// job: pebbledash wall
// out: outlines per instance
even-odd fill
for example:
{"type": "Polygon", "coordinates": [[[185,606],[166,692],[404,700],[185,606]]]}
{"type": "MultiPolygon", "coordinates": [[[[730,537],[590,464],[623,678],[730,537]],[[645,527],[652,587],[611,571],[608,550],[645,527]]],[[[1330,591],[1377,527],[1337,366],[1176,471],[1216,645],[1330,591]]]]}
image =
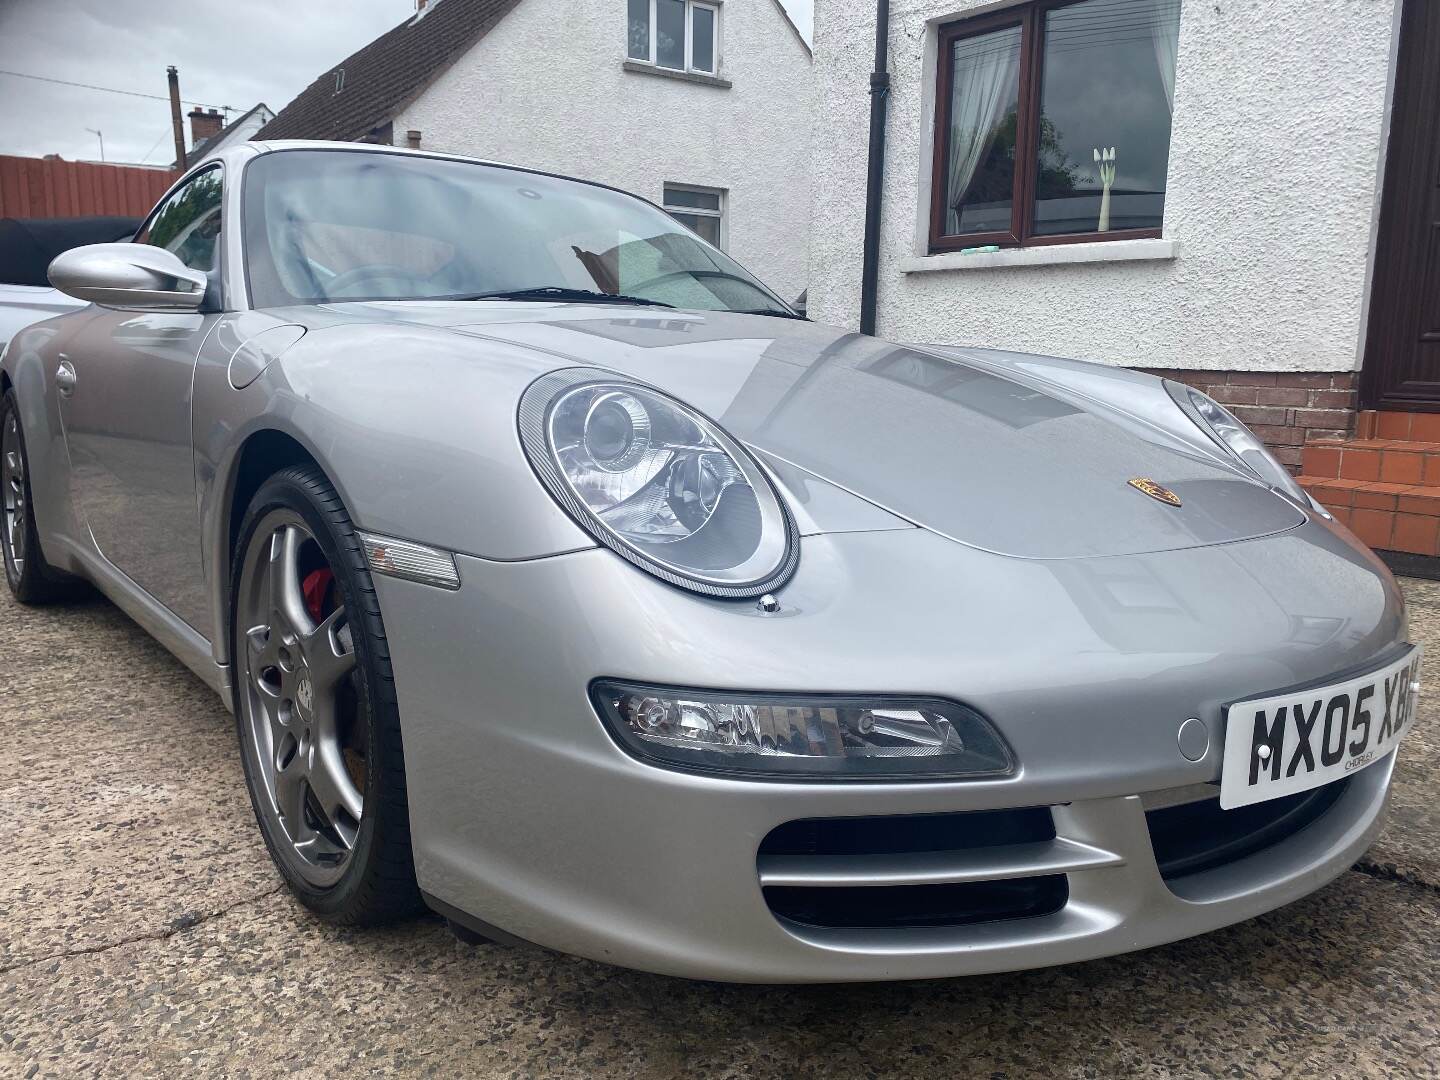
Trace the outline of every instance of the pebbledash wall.
{"type": "Polygon", "coordinates": [[[584,177],[623,188],[659,203],[666,183],[724,189],[728,252],[789,301],[807,287],[811,198],[812,65],[809,51],[774,0],[725,0],[721,17],[720,76],[726,85],[626,70],[626,5],[615,0],[524,0],[393,120],[394,142],[403,144],[407,130],[420,130],[423,149],[458,153],[584,177]]]}
{"type": "MultiPolygon", "coordinates": [[[[930,202],[937,26],[1011,5],[967,0],[892,0],[888,128],[876,332],[891,339],[1007,348],[1137,367],[1180,377],[1228,404],[1293,467],[1307,433],[1345,433],[1354,423],[1356,372],[1360,364],[1398,18],[1397,0],[1182,0],[1163,238],[1034,248],[971,256],[927,254],[926,219],[930,202]]],[[[810,303],[812,318],[853,327],[858,321],[865,191],[869,75],[873,62],[875,0],[818,0],[815,32],[816,101],[824,137],[816,140],[810,303]]]]}

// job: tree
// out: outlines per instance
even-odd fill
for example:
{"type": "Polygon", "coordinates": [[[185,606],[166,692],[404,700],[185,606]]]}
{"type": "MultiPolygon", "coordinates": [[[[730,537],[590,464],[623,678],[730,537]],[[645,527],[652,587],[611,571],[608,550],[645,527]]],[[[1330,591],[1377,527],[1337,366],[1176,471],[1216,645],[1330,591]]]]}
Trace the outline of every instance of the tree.
{"type": "MultiPolygon", "coordinates": [[[[1007,112],[992,133],[990,146],[967,191],[956,200],[956,205],[1003,202],[1013,198],[1013,179],[1015,171],[1018,116],[1013,107],[1007,112]]],[[[1036,194],[1041,199],[1073,195],[1079,182],[1079,166],[1069,161],[1062,144],[1063,135],[1051,120],[1041,116],[1036,194]]]]}

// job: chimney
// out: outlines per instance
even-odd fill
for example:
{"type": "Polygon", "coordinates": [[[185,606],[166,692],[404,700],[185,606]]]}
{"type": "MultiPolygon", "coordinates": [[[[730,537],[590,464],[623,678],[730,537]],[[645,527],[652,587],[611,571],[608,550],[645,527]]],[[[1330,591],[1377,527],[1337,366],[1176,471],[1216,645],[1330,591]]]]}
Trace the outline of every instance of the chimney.
{"type": "Polygon", "coordinates": [[[197,146],[203,141],[218,135],[224,126],[224,118],[218,109],[211,108],[208,112],[197,106],[189,114],[192,147],[197,146]]]}
{"type": "Polygon", "coordinates": [[[419,149],[421,145],[422,133],[420,130],[411,129],[406,131],[406,147],[413,149],[419,149]]]}

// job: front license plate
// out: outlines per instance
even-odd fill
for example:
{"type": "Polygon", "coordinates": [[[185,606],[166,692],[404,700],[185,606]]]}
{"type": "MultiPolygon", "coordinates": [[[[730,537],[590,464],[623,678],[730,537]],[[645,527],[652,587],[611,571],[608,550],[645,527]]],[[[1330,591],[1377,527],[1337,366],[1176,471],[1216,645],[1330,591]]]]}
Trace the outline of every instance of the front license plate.
{"type": "Polygon", "coordinates": [[[1374,763],[1393,750],[1413,722],[1414,691],[1422,649],[1413,646],[1404,656],[1375,672],[1340,683],[1231,704],[1226,711],[1226,736],[1220,795],[1221,808],[1231,809],[1296,793],[1323,785],[1374,763]]]}

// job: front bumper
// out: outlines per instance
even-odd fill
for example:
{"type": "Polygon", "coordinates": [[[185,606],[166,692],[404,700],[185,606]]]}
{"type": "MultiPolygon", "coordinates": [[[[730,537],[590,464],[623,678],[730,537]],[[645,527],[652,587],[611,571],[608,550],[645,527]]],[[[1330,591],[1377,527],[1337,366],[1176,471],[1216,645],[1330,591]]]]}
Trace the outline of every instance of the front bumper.
{"type": "Polygon", "coordinates": [[[674,975],[742,981],[838,981],[939,977],[1063,963],[1154,945],[1242,920],[1311,892],[1352,864],[1380,828],[1393,760],[1355,774],[1332,807],[1278,845],[1220,866],[1167,882],[1156,866],[1141,795],[1218,779],[1224,703],[1377,661],[1404,637],[1400,594],[1382,566],[1335,528],[1315,521],[1280,537],[1210,548],[1132,557],[1039,562],[992,556],[918,530],[807,537],[799,573],[781,595],[781,612],[693,597],[658,583],[600,549],[517,564],[459,558],[463,587],[454,594],[377,577],[401,703],[417,876],[429,897],[523,939],[598,960],[674,975]],[[686,774],[636,762],[605,734],[585,692],[597,676],[712,688],[933,695],[958,700],[988,715],[1014,748],[1022,768],[1002,781],[884,783],[778,783],[686,774]],[[779,920],[767,904],[756,859],[763,839],[781,824],[802,819],[936,813],[1049,806],[1060,851],[1080,860],[1047,870],[1065,875],[1068,896],[1058,910],[1037,917],[960,926],[815,927],[779,920]],[[1209,726],[1209,746],[1197,762],[1179,753],[1177,727],[1192,716],[1209,726]]]}

